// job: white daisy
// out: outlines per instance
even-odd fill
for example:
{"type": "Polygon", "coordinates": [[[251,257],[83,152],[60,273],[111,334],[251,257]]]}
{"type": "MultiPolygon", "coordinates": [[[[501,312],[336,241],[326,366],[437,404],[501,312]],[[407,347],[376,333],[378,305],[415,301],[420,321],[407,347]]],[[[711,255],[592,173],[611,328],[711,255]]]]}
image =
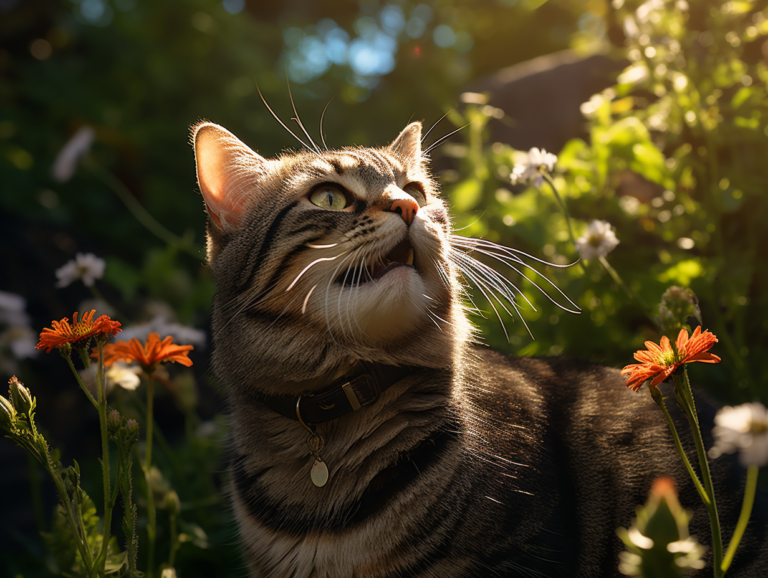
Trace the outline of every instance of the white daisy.
{"type": "Polygon", "coordinates": [[[709,451],[710,457],[716,458],[725,453],[739,452],[739,461],[744,466],[763,466],[768,464],[768,411],[765,406],[757,402],[753,402],[734,407],[724,407],[716,414],[713,432],[715,439],[715,444],[709,451]]]}
{"type": "Polygon", "coordinates": [[[554,165],[557,161],[557,156],[547,152],[543,149],[534,148],[529,149],[526,160],[520,164],[516,164],[510,177],[512,184],[520,183],[525,184],[531,183],[538,188],[542,185],[544,180],[543,173],[551,173],[554,169],[554,165]]]}
{"type": "MultiPolygon", "coordinates": [[[[129,391],[133,391],[139,386],[140,382],[139,374],[143,370],[136,364],[130,364],[122,362],[117,362],[112,366],[105,369],[106,387],[106,392],[109,396],[116,386],[121,387],[129,391]]],[[[83,369],[77,371],[86,387],[94,397],[97,397],[97,363],[93,362],[88,369],[83,369]]]]}
{"type": "Polygon", "coordinates": [[[55,272],[58,281],[55,286],[59,288],[65,287],[78,280],[82,280],[85,285],[89,287],[93,286],[96,279],[100,279],[103,277],[106,264],[104,260],[99,258],[92,253],[77,253],[75,259],[68,262],[55,272]]]}
{"type": "Polygon", "coordinates": [[[134,390],[140,385],[140,379],[138,374],[142,371],[141,367],[136,364],[130,364],[122,362],[116,362],[104,372],[107,380],[107,387],[109,392],[114,386],[118,386],[130,391],[134,390]]]}
{"type": "Polygon", "coordinates": [[[580,253],[582,258],[587,260],[599,257],[604,257],[614,249],[619,243],[609,223],[605,221],[593,220],[589,225],[582,237],[575,240],[576,247],[580,253]]]}

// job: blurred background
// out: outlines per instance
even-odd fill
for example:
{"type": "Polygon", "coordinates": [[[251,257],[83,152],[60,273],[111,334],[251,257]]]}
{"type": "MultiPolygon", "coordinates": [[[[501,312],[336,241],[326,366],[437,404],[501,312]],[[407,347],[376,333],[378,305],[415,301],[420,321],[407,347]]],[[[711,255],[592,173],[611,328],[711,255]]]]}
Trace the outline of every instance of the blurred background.
{"type": "MultiPolygon", "coordinates": [[[[34,351],[38,332],[51,321],[88,308],[117,318],[138,333],[161,327],[196,346],[192,370],[171,372],[176,388],[159,392],[157,415],[165,446],[158,459],[168,481],[180,494],[187,541],[178,552],[179,575],[218,575],[241,568],[226,502],[217,497],[224,478],[225,404],[208,369],[208,330],[212,283],[203,262],[204,215],[187,128],[202,118],[224,125],[264,157],[298,145],[261,103],[256,83],[274,110],[295,131],[288,86],[305,125],[318,143],[322,134],[329,146],[387,144],[410,120],[423,120],[427,129],[447,114],[426,140],[427,145],[465,125],[430,154],[462,235],[489,239],[563,266],[578,259],[565,218],[551,188],[511,184],[509,174],[530,147],[542,147],[559,156],[554,181],[569,210],[576,238],[594,218],[610,222],[620,243],[607,258],[614,274],[595,258],[566,269],[535,265],[583,309],[579,316],[561,311],[525,279],[508,270],[536,309],[521,301],[521,311],[533,334],[502,312],[509,338],[481,293],[473,298],[485,315],[474,318],[490,346],[523,355],[570,355],[622,367],[647,338],[658,342],[657,304],[669,286],[690,287],[698,296],[704,326],[718,335],[721,365],[690,370],[694,384],[726,403],[768,399],[768,367],[761,362],[768,343],[768,233],[766,208],[768,4],[765,0],[444,0],[425,2],[394,0],[0,0],[0,378],[18,375],[38,398],[38,422],[67,461],[74,456],[98,479],[97,466],[85,460],[99,453],[98,421],[59,356],[34,351]],[[91,288],[78,281],[58,288],[56,271],[80,253],[92,253],[105,262],[103,275],[91,288]]],[[[0,442],[0,494],[15,498],[0,520],[0,575],[48,576],[58,568],[37,533],[48,528],[55,495],[22,451],[0,442]]],[[[130,405],[127,392],[117,389],[114,403],[130,405]]]]}

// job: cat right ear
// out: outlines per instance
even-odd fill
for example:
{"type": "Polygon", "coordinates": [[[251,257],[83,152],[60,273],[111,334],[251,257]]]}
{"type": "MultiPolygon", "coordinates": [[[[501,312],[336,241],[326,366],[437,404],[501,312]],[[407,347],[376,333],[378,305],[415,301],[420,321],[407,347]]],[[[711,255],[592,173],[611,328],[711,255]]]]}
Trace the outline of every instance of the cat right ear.
{"type": "Polygon", "coordinates": [[[268,161],[253,151],[230,132],[218,125],[206,121],[192,127],[192,139],[194,147],[198,181],[209,214],[216,227],[223,231],[232,230],[239,225],[249,194],[258,184],[259,177],[268,161]]]}

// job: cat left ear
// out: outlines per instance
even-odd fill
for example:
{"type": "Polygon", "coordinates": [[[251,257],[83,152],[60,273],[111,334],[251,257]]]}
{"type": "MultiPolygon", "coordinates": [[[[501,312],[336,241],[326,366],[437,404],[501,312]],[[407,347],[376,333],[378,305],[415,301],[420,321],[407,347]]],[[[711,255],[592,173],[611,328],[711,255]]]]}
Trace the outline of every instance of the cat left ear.
{"type": "Polygon", "coordinates": [[[226,231],[236,228],[239,224],[249,195],[258,184],[259,177],[268,161],[256,153],[231,133],[222,127],[212,123],[202,123],[192,127],[192,139],[194,146],[198,181],[209,215],[218,229],[226,231]]]}
{"type": "Polygon", "coordinates": [[[389,146],[389,151],[401,160],[407,166],[417,166],[422,162],[421,141],[422,126],[420,122],[413,122],[406,127],[395,140],[389,146]]]}

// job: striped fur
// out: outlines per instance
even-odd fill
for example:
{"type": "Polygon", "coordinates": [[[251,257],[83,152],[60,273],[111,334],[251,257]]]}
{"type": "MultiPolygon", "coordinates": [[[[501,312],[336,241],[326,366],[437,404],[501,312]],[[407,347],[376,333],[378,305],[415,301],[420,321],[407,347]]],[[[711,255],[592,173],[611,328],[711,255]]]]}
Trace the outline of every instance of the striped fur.
{"type": "MultiPolygon", "coordinates": [[[[206,122],[193,129],[200,183],[209,213],[208,257],[217,288],[213,309],[214,371],[229,393],[232,426],[231,498],[252,577],[289,578],[531,576],[616,576],[620,547],[615,528],[629,525],[636,505],[643,502],[653,479],[665,473],[676,478],[684,505],[693,509],[699,500],[678,460],[662,416],[648,398],[628,391],[616,371],[568,359],[508,359],[476,344],[461,299],[460,273],[450,258],[451,222],[420,148],[421,126],[414,122],[389,147],[304,151],[264,160],[223,128],[206,122]],[[331,471],[328,485],[317,489],[308,478],[312,458],[303,426],[268,409],[257,397],[264,394],[298,394],[320,388],[354,368],[361,360],[420,368],[384,392],[377,403],[316,427],[327,443],[321,455],[331,471]],[[365,271],[407,237],[414,250],[414,268],[399,267],[372,281],[365,271]],[[348,195],[349,206],[342,210],[321,209],[308,201],[313,189],[330,182],[348,195]],[[409,183],[417,183],[427,198],[410,225],[393,208],[409,183]]],[[[764,576],[767,567],[765,503],[759,495],[758,513],[744,552],[737,556],[728,576],[764,576]]],[[[742,471],[725,459],[715,463],[725,534],[729,536],[738,513],[742,471]]],[[[700,541],[708,543],[707,515],[699,506],[692,525],[700,541]]],[[[711,424],[711,409],[704,405],[702,421],[711,424]]]]}

